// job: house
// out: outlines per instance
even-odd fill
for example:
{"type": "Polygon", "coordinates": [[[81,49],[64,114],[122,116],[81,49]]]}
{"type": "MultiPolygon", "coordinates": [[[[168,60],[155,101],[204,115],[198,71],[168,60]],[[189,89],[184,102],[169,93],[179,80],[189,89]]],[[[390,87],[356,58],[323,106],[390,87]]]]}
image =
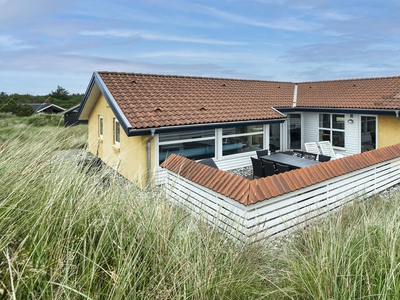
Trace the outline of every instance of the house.
{"type": "Polygon", "coordinates": [[[47,101],[43,103],[31,103],[27,104],[30,105],[34,110],[37,113],[56,114],[61,113],[65,111],[65,109],[61,107],[51,103],[48,101],[47,101]]]}
{"type": "Polygon", "coordinates": [[[61,113],[64,115],[64,125],[65,127],[70,126],[72,126],[80,124],[86,124],[88,123],[87,120],[78,120],[78,113],[80,105],[80,103],[68,109],[61,113]]]}
{"type": "Polygon", "coordinates": [[[220,169],[227,170],[250,165],[249,157],[254,155],[257,149],[269,149],[279,151],[302,149],[305,142],[330,140],[336,152],[347,156],[399,143],[400,77],[335,80],[302,83],[159,75],[107,72],[95,72],[91,79],[78,113],[80,120],[88,120],[89,140],[89,150],[128,179],[143,187],[148,184],[160,168],[160,164],[172,153],[195,160],[212,157],[220,169]]]}

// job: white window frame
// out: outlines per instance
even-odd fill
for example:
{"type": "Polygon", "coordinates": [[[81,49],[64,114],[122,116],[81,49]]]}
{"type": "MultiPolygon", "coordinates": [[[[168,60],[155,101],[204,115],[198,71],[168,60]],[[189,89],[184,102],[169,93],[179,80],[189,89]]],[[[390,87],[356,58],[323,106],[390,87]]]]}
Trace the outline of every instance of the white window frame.
{"type": "Polygon", "coordinates": [[[345,114],[339,113],[319,113],[318,118],[318,138],[320,135],[320,131],[323,130],[330,131],[330,141],[333,147],[334,148],[341,149],[345,149],[346,145],[346,137],[345,122],[344,125],[344,129],[333,128],[333,115],[338,115],[343,116],[344,123],[346,119],[345,117],[345,114]],[[341,146],[335,146],[333,142],[333,132],[342,132],[344,133],[344,137],[343,142],[344,143],[343,147],[341,146]],[[330,117],[330,128],[320,127],[320,115],[329,115],[330,117]]]}
{"type": "MultiPolygon", "coordinates": [[[[197,138],[191,139],[191,138],[179,140],[165,141],[160,141],[159,134],[156,134],[155,142],[155,146],[157,150],[155,156],[155,161],[159,162],[159,147],[162,145],[171,145],[188,142],[205,141],[213,139],[215,140],[215,147],[214,158],[219,161],[233,159],[233,158],[244,157],[250,156],[255,154],[255,151],[252,151],[222,156],[223,142],[224,138],[244,136],[249,136],[261,134],[263,135],[263,149],[268,148],[269,142],[269,124],[262,124],[262,130],[255,132],[236,134],[227,135],[223,135],[223,128],[216,128],[214,137],[207,137],[197,138]]],[[[241,127],[239,126],[231,126],[234,127],[241,127]]],[[[282,135],[282,128],[280,131],[282,135]]]]}
{"type": "Polygon", "coordinates": [[[104,120],[102,115],[99,115],[98,123],[99,127],[99,136],[100,140],[103,140],[104,130],[104,120]]]}
{"type": "MultiPolygon", "coordinates": [[[[265,141],[265,129],[266,129],[264,125],[260,125],[262,130],[258,131],[250,132],[225,135],[223,133],[223,129],[219,129],[221,130],[221,137],[218,141],[219,144],[220,142],[220,147],[217,147],[221,150],[217,153],[219,154],[221,158],[226,157],[233,157],[236,155],[240,156],[243,155],[248,154],[256,151],[247,151],[247,152],[231,154],[227,155],[223,155],[223,143],[224,139],[229,138],[242,137],[251,136],[262,135],[263,145],[260,147],[264,147],[265,141]]],[[[245,125],[243,126],[232,126],[232,128],[241,127],[245,127],[258,126],[256,125],[245,125]]]]}
{"type": "Polygon", "coordinates": [[[159,146],[168,145],[177,145],[185,143],[196,142],[212,140],[216,141],[215,142],[214,145],[215,143],[214,155],[217,156],[216,152],[217,150],[216,128],[215,130],[214,128],[214,136],[205,137],[197,138],[192,138],[176,140],[166,141],[160,141],[159,137],[159,133],[157,136],[156,143],[157,154],[156,161],[159,162],[159,146]]]}
{"type": "Polygon", "coordinates": [[[115,118],[114,117],[113,127],[114,125],[113,132],[113,139],[114,145],[118,146],[119,148],[120,144],[121,132],[121,127],[119,121],[115,118]],[[117,129],[118,127],[118,131],[117,133],[117,129]],[[117,135],[118,132],[118,137],[117,135]]]}

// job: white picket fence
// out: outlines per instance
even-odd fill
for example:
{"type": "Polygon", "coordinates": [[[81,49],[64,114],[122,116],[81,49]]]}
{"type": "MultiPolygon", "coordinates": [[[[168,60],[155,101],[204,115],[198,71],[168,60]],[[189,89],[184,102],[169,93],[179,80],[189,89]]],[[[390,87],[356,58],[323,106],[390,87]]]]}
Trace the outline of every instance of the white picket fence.
{"type": "Polygon", "coordinates": [[[392,160],[381,163],[328,180],[312,186],[247,206],[243,205],[236,201],[184,178],[168,170],[165,170],[165,184],[167,195],[171,201],[178,203],[197,216],[217,226],[228,235],[245,243],[250,243],[279,236],[298,229],[314,220],[323,216],[347,203],[357,199],[364,199],[400,183],[400,157],[392,160]]]}

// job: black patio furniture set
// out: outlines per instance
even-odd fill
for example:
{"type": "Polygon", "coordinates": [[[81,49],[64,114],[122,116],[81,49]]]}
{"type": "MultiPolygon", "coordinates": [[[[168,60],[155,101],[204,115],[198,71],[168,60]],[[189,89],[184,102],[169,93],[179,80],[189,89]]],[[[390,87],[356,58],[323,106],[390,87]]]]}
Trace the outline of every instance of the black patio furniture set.
{"type": "Polygon", "coordinates": [[[251,157],[253,169],[253,178],[260,178],[273,175],[283,173],[295,169],[311,166],[319,163],[325,161],[330,160],[330,157],[297,150],[292,151],[291,154],[287,153],[279,153],[268,155],[268,150],[260,150],[256,152],[257,154],[257,158],[251,157]]]}

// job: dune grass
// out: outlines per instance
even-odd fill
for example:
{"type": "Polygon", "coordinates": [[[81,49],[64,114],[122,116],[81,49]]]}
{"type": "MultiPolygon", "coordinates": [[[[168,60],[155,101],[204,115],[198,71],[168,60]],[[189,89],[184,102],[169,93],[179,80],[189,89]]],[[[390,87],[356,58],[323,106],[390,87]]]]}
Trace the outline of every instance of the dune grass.
{"type": "Polygon", "coordinates": [[[107,168],[92,170],[78,163],[85,156],[86,126],[63,128],[51,120],[47,124],[0,115],[0,299],[400,299],[400,199],[397,193],[384,193],[372,199],[362,199],[290,236],[261,245],[239,246],[220,234],[217,229],[192,218],[184,211],[170,204],[165,198],[162,188],[140,190],[107,168]]]}
{"type": "Polygon", "coordinates": [[[281,252],[277,252],[273,277],[266,278],[270,289],[275,289],[274,299],[400,299],[400,202],[398,193],[386,193],[369,199],[362,199],[344,207],[339,211],[299,232],[281,245],[281,252]]]}
{"type": "Polygon", "coordinates": [[[43,125],[36,127],[24,121],[5,133],[0,144],[0,180],[2,187],[0,194],[0,295],[13,299],[256,299],[262,297],[263,280],[259,275],[250,250],[237,246],[219,234],[217,230],[191,218],[187,213],[166,201],[161,189],[142,191],[106,168],[95,170],[86,169],[79,165],[75,149],[81,148],[79,140],[86,131],[85,126],[63,128],[43,125]]]}

